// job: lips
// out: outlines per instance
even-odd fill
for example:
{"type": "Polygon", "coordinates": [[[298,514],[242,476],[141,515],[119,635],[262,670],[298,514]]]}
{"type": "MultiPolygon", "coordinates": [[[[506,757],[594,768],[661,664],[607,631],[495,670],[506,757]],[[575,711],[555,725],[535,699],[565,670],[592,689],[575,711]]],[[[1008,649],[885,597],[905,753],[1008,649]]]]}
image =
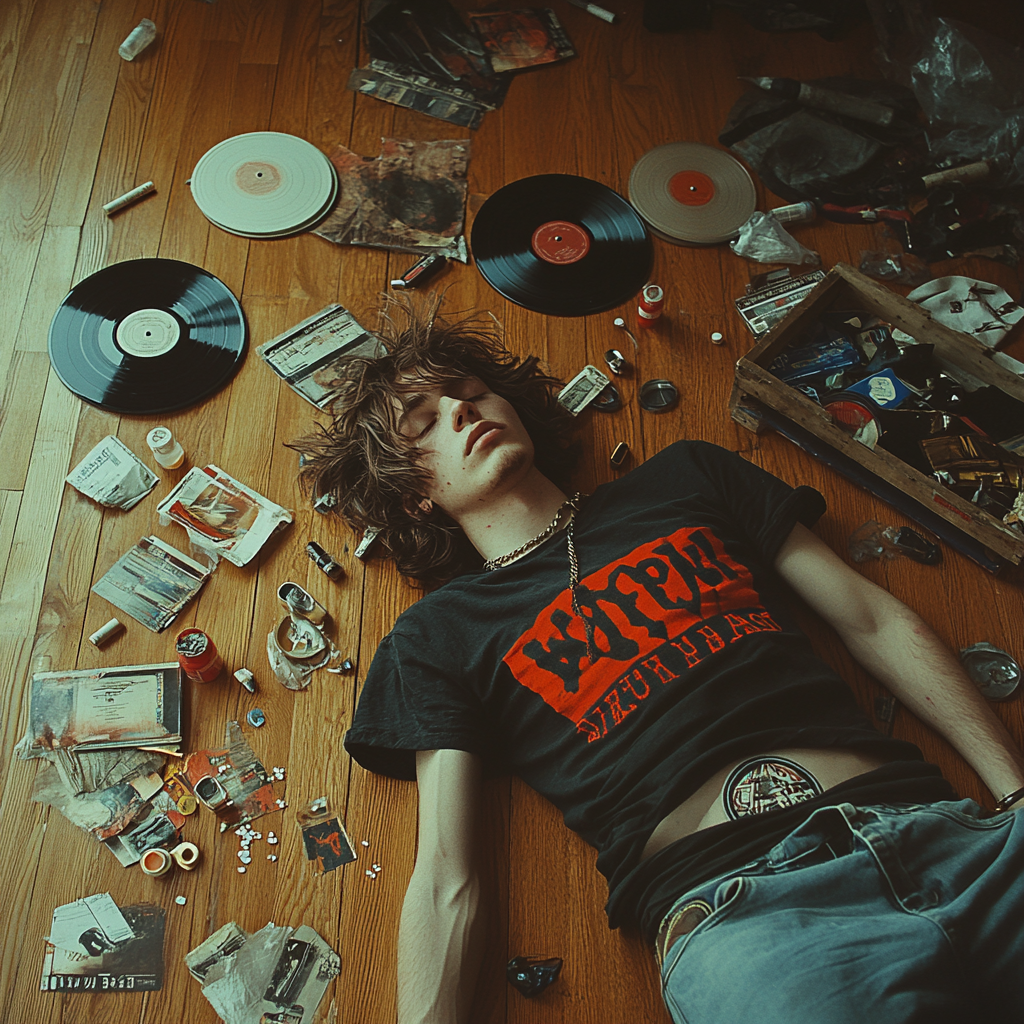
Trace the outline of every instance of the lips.
{"type": "Polygon", "coordinates": [[[491,421],[481,421],[472,428],[467,438],[465,453],[466,457],[470,455],[480,439],[490,432],[503,429],[502,425],[491,421]]]}

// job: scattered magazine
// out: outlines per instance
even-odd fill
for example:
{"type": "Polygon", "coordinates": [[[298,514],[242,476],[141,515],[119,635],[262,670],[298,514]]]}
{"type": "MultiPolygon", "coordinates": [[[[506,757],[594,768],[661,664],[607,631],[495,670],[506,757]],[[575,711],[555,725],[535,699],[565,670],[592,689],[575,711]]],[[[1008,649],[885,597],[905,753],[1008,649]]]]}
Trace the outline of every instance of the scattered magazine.
{"type": "Polygon", "coordinates": [[[199,592],[209,576],[210,570],[154,536],[144,537],[118,560],[93,587],[92,591],[129,615],[155,633],[163,631],[199,592]]]}
{"type": "Polygon", "coordinates": [[[118,908],[108,893],[88,897],[54,909],[50,935],[45,943],[40,990],[65,992],[150,991],[161,989],[163,981],[163,950],[166,913],[163,908],[147,903],[118,908]]]}
{"type": "Polygon", "coordinates": [[[267,540],[277,531],[292,521],[292,513],[247,487],[215,465],[209,465],[204,468],[192,468],[157,507],[163,522],[175,521],[185,528],[193,545],[215,559],[222,557],[236,565],[243,566],[254,558],[267,540]]]}
{"type": "Polygon", "coordinates": [[[38,757],[60,748],[111,749],[121,747],[174,747],[181,743],[181,677],[178,662],[160,664],[35,673],[29,683],[29,729],[18,747],[23,756],[38,757]]]}
{"type": "Polygon", "coordinates": [[[331,304],[264,344],[257,351],[271,369],[281,377],[292,389],[319,409],[329,406],[337,395],[338,366],[341,362],[355,356],[374,358],[381,354],[383,347],[377,339],[362,328],[349,311],[338,304],[331,304]]]}

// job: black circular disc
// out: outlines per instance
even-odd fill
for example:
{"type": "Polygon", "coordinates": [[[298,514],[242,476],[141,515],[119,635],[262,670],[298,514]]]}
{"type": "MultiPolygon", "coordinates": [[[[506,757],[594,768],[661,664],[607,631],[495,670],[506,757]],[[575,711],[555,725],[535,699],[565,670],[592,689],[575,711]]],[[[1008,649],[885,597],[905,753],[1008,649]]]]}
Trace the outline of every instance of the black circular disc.
{"type": "Polygon", "coordinates": [[[241,305],[224,283],[204,269],[176,260],[153,258],[120,262],[93,274],[74,287],[57,310],[49,329],[48,348],[51,364],[61,380],[76,396],[113,412],[131,414],[159,414],[191,406],[222,388],[240,368],[246,350],[247,328],[241,305]],[[149,353],[142,351],[151,342],[149,353]]]}
{"type": "Polygon", "coordinates": [[[470,237],[475,264],[489,284],[504,297],[531,310],[557,316],[581,316],[609,310],[638,293],[649,277],[653,256],[652,243],[643,221],[624,198],[599,182],[573,175],[549,174],[521,179],[499,189],[484,202],[475,219],[470,237]],[[564,224],[581,239],[577,251],[583,253],[561,262],[540,257],[534,246],[534,235],[550,224],[564,224]]]}

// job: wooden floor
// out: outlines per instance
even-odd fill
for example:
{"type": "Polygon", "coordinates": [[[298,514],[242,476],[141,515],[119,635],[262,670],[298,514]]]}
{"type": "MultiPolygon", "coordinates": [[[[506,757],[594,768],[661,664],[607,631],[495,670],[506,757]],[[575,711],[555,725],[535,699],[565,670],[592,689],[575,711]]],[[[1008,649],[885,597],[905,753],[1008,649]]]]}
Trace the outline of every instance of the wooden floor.
{"type": "MultiPolygon", "coordinates": [[[[278,382],[252,351],[231,386],[193,409],[161,418],[118,416],[80,402],[49,369],[46,328],[69,287],[111,263],[155,255],[198,264],[220,277],[243,302],[253,348],[331,301],[341,301],[373,327],[376,297],[412,257],[333,245],[310,234],[287,240],[251,241],[215,229],[198,211],[186,183],[200,155],[228,136],[262,129],[298,134],[325,150],[338,143],[372,157],[384,136],[430,139],[467,137],[470,133],[345,90],[349,70],[366,60],[356,0],[5,0],[0,7],[0,376],[5,382],[0,420],[0,692],[3,706],[0,787],[0,1019],[17,1024],[127,1022],[204,1024],[217,1018],[182,963],[183,955],[223,923],[312,925],[339,951],[344,967],[322,1002],[317,1020],[362,1024],[394,1021],[395,925],[414,854],[415,787],[373,777],[351,763],[341,747],[359,689],[355,678],[318,673],[305,693],[287,692],[268,672],[264,638],[277,616],[276,587],[287,578],[305,584],[329,609],[337,642],[363,675],[381,637],[416,595],[388,566],[354,560],[350,535],[310,510],[296,489],[296,455],[282,445],[310,428],[313,408],[278,382]],[[256,856],[247,875],[237,874],[236,840],[202,810],[184,828],[203,853],[199,870],[153,879],[121,866],[91,838],[30,798],[36,765],[12,756],[26,723],[25,684],[33,670],[166,661],[174,630],[155,636],[130,620],[127,634],[100,652],[86,640],[113,612],[89,587],[130,545],[149,532],[184,547],[179,528],[160,526],[155,509],[174,474],[132,512],[105,512],[62,483],[66,474],[102,436],[115,432],[133,451],[146,455],[145,434],[160,421],[174,429],[193,465],[216,464],[295,512],[295,524],[248,570],[224,564],[179,624],[198,624],[212,635],[232,669],[249,666],[261,688],[253,698],[230,681],[191,691],[187,749],[217,745],[226,723],[259,704],[268,724],[246,733],[266,765],[287,765],[287,810],[263,821],[282,836],[277,864],[256,856]],[[153,994],[40,994],[42,949],[54,906],[107,890],[119,905],[152,900],[167,909],[166,983],[153,994]],[[324,877],[314,875],[301,850],[293,810],[324,793],[341,812],[365,859],[324,877]],[[132,64],[119,59],[116,48],[142,16],[157,22],[160,40],[132,64]],[[311,537],[336,554],[348,573],[340,585],[329,582],[303,554],[311,537]],[[151,178],[157,193],[110,219],[101,204],[151,178]],[[364,860],[381,864],[379,878],[367,878],[364,860]]],[[[831,44],[810,33],[768,35],[719,10],[713,31],[655,36],[642,30],[639,0],[610,3],[624,14],[616,27],[554,0],[580,56],[567,64],[523,75],[472,138],[471,210],[505,182],[548,171],[586,175],[624,192],[633,162],[653,145],[684,139],[714,143],[746,75],[874,75],[868,25],[831,44]]],[[[666,1021],[650,956],[637,936],[609,932],[602,910],[606,892],[591,851],[566,830],[549,804],[507,779],[487,788],[487,906],[492,922],[473,1023],[635,1024],[666,1021]],[[523,952],[562,956],[562,980],[537,1000],[524,999],[503,980],[506,959],[523,952]]],[[[641,413],[633,399],[615,416],[589,418],[579,486],[586,491],[611,475],[607,455],[615,441],[626,440],[638,462],[680,437],[704,438],[737,450],[788,480],[818,486],[830,502],[819,532],[843,554],[848,533],[870,517],[898,525],[908,521],[776,436],[756,438],[730,422],[726,407],[734,362],[752,343],[731,305],[756,268],[723,247],[697,251],[657,241],[653,278],[668,291],[663,327],[643,343],[639,374],[675,380],[684,396],[678,412],[659,417],[641,413]]],[[[870,562],[861,570],[921,612],[954,648],[986,639],[1024,659],[1022,592],[947,549],[942,567],[870,562]]],[[[625,341],[611,321],[632,306],[583,319],[555,319],[526,311],[497,297],[472,266],[456,265],[445,273],[452,307],[493,309],[517,351],[539,353],[564,377],[625,341]]],[[[879,246],[875,227],[820,224],[797,230],[828,266],[879,246]]],[[[964,794],[991,802],[975,775],[938,738],[900,712],[895,733],[919,743],[964,794]]],[[[939,7],[1021,43],[1024,7],[983,1],[939,7]]],[[[870,712],[877,688],[808,614],[807,627],[870,712]]],[[[960,260],[932,269],[989,279],[1020,297],[1021,272],[985,260],[960,260]]],[[[1019,740],[1024,738],[1020,700],[997,708],[1019,740]]],[[[761,209],[781,203],[759,186],[761,209]]],[[[1010,350],[1024,360],[1024,340],[1010,350]]]]}

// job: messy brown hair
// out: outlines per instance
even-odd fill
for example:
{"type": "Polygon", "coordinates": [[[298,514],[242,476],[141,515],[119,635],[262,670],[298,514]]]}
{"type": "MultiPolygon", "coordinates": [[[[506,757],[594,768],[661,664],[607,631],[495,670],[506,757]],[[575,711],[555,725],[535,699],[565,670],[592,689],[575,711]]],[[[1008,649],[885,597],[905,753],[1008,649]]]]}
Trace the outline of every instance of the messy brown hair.
{"type": "Polygon", "coordinates": [[[335,501],[330,511],[344,519],[358,535],[371,528],[380,530],[377,541],[404,576],[431,589],[480,566],[483,560],[453,519],[436,506],[426,514],[415,504],[430,485],[430,472],[422,464],[422,451],[398,429],[405,394],[473,376],[512,405],[534,443],[536,468],[564,489],[579,450],[572,436],[574,418],[555,401],[562,382],[542,368],[537,356],[517,357],[504,346],[495,322],[479,314],[449,317],[440,314],[441,298],[432,296],[426,300],[390,299],[381,314],[379,337],[387,352],[376,358],[356,357],[346,360],[334,385],[338,390],[329,425],[317,424],[314,432],[289,445],[304,456],[299,478],[305,491],[316,500],[329,495],[335,501]]]}

